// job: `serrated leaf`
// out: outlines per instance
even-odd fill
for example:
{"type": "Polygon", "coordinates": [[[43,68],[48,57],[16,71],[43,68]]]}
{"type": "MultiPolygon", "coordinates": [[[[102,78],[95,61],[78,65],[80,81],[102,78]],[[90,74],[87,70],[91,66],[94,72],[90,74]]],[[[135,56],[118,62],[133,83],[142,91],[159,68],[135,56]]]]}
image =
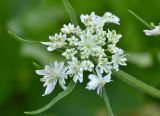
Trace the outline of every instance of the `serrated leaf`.
{"type": "Polygon", "coordinates": [[[66,90],[65,90],[57,95],[52,101],[43,107],[39,109],[34,111],[24,112],[26,114],[38,114],[43,112],[47,110],[60,100],[66,96],[74,89],[75,85],[75,84],[72,80],[69,85],[66,90]]]}

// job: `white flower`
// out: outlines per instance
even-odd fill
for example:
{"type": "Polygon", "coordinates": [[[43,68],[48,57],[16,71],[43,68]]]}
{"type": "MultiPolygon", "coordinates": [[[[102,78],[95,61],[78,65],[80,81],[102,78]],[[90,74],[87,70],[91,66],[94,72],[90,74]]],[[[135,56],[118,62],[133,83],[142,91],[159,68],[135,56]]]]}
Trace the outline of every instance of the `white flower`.
{"type": "Polygon", "coordinates": [[[65,83],[65,79],[67,79],[67,75],[66,72],[68,68],[64,66],[64,62],[59,62],[61,63],[55,62],[53,63],[55,64],[47,65],[46,64],[45,69],[41,70],[36,70],[36,72],[38,75],[42,75],[45,77],[41,78],[42,83],[43,82],[45,82],[43,86],[46,87],[45,94],[44,92],[43,96],[50,94],[54,89],[57,82],[58,81],[60,85],[63,89],[66,89],[65,83]]]}
{"type": "Polygon", "coordinates": [[[87,15],[83,15],[83,14],[80,16],[81,22],[87,26],[92,26],[94,23],[95,17],[95,13],[93,11],[89,17],[88,13],[87,15]]]}
{"type": "Polygon", "coordinates": [[[94,90],[97,89],[97,93],[98,95],[102,95],[102,90],[105,84],[110,82],[111,80],[111,75],[107,75],[104,77],[102,77],[102,74],[100,70],[98,69],[96,69],[96,71],[97,75],[90,74],[89,77],[90,81],[87,85],[86,89],[90,90],[94,90]]]}
{"type": "Polygon", "coordinates": [[[104,25],[104,19],[101,17],[94,14],[96,13],[92,12],[90,15],[86,14],[88,15],[83,15],[83,13],[80,17],[81,21],[85,26],[90,26],[96,28],[94,29],[101,27],[105,26],[104,25]]]}
{"type": "Polygon", "coordinates": [[[117,44],[109,44],[108,46],[107,44],[108,50],[110,53],[115,53],[117,48],[116,45],[117,44]]]}
{"type": "Polygon", "coordinates": [[[101,46],[103,46],[107,43],[105,42],[106,40],[106,31],[103,31],[103,29],[100,29],[96,30],[96,33],[97,37],[95,39],[96,43],[101,46]]]}
{"type": "Polygon", "coordinates": [[[124,65],[122,66],[128,65],[124,62],[128,60],[124,57],[124,55],[123,50],[118,48],[117,48],[115,53],[116,54],[112,55],[112,61],[111,62],[113,63],[113,67],[117,72],[119,69],[119,65],[124,65]]]}
{"type": "Polygon", "coordinates": [[[150,30],[144,30],[144,33],[149,36],[155,36],[160,35],[160,25],[158,26],[154,26],[154,28],[150,30]]]}
{"type": "Polygon", "coordinates": [[[70,34],[74,32],[75,30],[75,29],[74,25],[69,23],[68,25],[63,25],[63,28],[61,28],[61,32],[63,32],[65,34],[70,34]]]}
{"type": "Polygon", "coordinates": [[[69,40],[69,45],[73,46],[77,46],[79,42],[79,39],[74,36],[67,38],[68,42],[69,40]]]}
{"type": "Polygon", "coordinates": [[[77,36],[79,36],[82,32],[81,28],[79,27],[81,26],[76,26],[74,31],[73,34],[77,36]]]}
{"type": "Polygon", "coordinates": [[[77,52],[75,49],[76,48],[71,48],[73,49],[66,49],[66,51],[61,54],[67,58],[65,59],[69,59],[74,56],[77,52]]]}
{"type": "MultiPolygon", "coordinates": [[[[60,33],[53,36],[49,36],[50,42],[42,42],[42,44],[47,45],[48,51],[52,51],[61,48],[59,51],[64,50],[61,54],[63,56],[67,59],[67,66],[64,66],[64,62],[59,62],[61,63],[54,62],[54,64],[44,66],[46,68],[42,70],[37,70],[36,73],[45,76],[41,80],[46,88],[45,93],[42,95],[47,95],[51,93],[54,89],[58,80],[60,86],[64,89],[66,89],[65,83],[65,79],[67,79],[67,75],[71,76],[75,84],[79,81],[81,84],[83,81],[83,72],[86,71],[87,73],[90,72],[89,76],[90,82],[88,83],[86,88],[90,90],[97,90],[97,94],[102,95],[102,89],[105,85],[105,84],[110,82],[111,78],[112,70],[118,71],[120,65],[126,65],[125,61],[127,61],[124,54],[122,49],[120,49],[115,45],[118,43],[122,36],[121,34],[117,34],[115,30],[107,31],[103,28],[106,23],[110,23],[119,24],[120,19],[116,16],[109,12],[106,12],[103,16],[99,16],[92,12],[91,14],[81,15],[80,17],[81,21],[84,25],[84,29],[81,29],[80,27],[70,23],[67,25],[64,24],[62,28],[60,33]],[[96,70],[96,72],[93,71],[96,70]]],[[[154,26],[157,33],[159,27],[154,26]]]]}
{"type": "Polygon", "coordinates": [[[122,36],[121,34],[116,34],[116,31],[114,30],[110,31],[109,29],[107,34],[108,42],[115,44],[119,41],[122,36]]]}
{"type": "Polygon", "coordinates": [[[82,54],[86,54],[89,56],[92,54],[93,54],[94,50],[93,52],[93,48],[95,48],[99,46],[98,44],[97,46],[96,40],[97,36],[95,35],[93,35],[89,32],[84,33],[86,34],[81,34],[80,38],[81,40],[79,42],[78,47],[81,52],[82,50],[82,54]],[[84,53],[83,52],[84,50],[84,53]]]}
{"type": "Polygon", "coordinates": [[[120,19],[116,16],[109,12],[106,12],[103,16],[103,17],[105,21],[105,23],[112,23],[120,25],[119,24],[120,19]]]}
{"type": "Polygon", "coordinates": [[[108,58],[99,58],[98,61],[97,67],[95,68],[99,68],[102,74],[104,72],[108,74],[109,74],[113,73],[111,71],[113,67],[112,68],[111,62],[108,61],[108,58]]]}
{"type": "Polygon", "coordinates": [[[92,56],[101,57],[107,56],[106,55],[104,49],[100,46],[95,46],[93,49],[92,47],[93,51],[92,56]]]}
{"type": "Polygon", "coordinates": [[[90,55],[90,53],[88,49],[84,49],[81,53],[80,57],[82,58],[80,59],[88,59],[90,55]]]}
{"type": "Polygon", "coordinates": [[[73,75],[73,80],[75,83],[79,80],[80,83],[84,82],[83,81],[83,68],[80,61],[77,61],[79,60],[75,57],[72,57],[72,61],[70,61],[68,62],[69,66],[68,65],[69,71],[68,69],[67,74],[72,75],[73,75]]]}
{"type": "Polygon", "coordinates": [[[94,66],[94,64],[89,60],[85,60],[81,62],[81,64],[84,70],[92,72],[91,71],[93,70],[94,66]]]}
{"type": "Polygon", "coordinates": [[[66,44],[65,39],[66,41],[66,35],[64,34],[63,36],[62,33],[58,34],[53,35],[55,36],[49,36],[49,40],[50,38],[51,42],[41,42],[42,44],[50,46],[46,49],[48,49],[48,51],[52,51],[58,48],[61,48],[65,46],[66,44]]]}

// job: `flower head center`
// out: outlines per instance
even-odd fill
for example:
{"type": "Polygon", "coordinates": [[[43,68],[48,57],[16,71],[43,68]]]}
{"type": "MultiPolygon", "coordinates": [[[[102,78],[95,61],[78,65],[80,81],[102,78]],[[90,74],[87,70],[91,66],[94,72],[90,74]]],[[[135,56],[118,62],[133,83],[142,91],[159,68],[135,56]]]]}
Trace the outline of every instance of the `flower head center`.
{"type": "Polygon", "coordinates": [[[99,86],[103,87],[105,84],[105,80],[103,78],[99,78],[99,86]]]}

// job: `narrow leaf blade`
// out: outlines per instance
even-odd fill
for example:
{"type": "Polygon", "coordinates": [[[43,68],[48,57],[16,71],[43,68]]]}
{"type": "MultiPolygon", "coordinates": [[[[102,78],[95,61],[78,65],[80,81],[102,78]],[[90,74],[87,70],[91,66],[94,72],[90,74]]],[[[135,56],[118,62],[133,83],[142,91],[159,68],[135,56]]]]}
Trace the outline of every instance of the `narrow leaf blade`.
{"type": "Polygon", "coordinates": [[[66,90],[65,90],[57,95],[52,101],[43,107],[39,109],[34,111],[24,112],[26,114],[37,114],[41,113],[45,111],[51,107],[60,100],[66,96],[74,89],[75,85],[75,84],[72,80],[69,85],[66,90]]]}
{"type": "Polygon", "coordinates": [[[8,34],[12,36],[15,40],[25,43],[39,44],[41,43],[38,41],[26,40],[20,37],[14,33],[10,31],[8,31],[8,34]]]}
{"type": "Polygon", "coordinates": [[[151,95],[152,96],[160,99],[160,90],[157,89],[143,82],[128,74],[120,70],[117,72],[118,71],[113,71],[113,75],[114,75],[122,80],[128,84],[142,91],[147,94],[151,95]]]}
{"type": "Polygon", "coordinates": [[[128,12],[132,15],[143,24],[147,27],[151,29],[152,29],[152,26],[150,25],[143,19],[131,10],[128,10],[128,12]]]}
{"type": "Polygon", "coordinates": [[[42,68],[41,65],[37,64],[39,63],[33,62],[33,64],[37,69],[41,69],[42,68]]]}
{"type": "Polygon", "coordinates": [[[63,1],[65,8],[68,13],[72,23],[76,25],[78,25],[77,18],[76,17],[76,13],[74,9],[71,5],[69,1],[67,0],[63,0],[63,1]]]}
{"type": "Polygon", "coordinates": [[[104,100],[107,110],[107,116],[114,116],[111,108],[110,105],[107,94],[105,90],[105,88],[103,88],[103,96],[104,100]]]}

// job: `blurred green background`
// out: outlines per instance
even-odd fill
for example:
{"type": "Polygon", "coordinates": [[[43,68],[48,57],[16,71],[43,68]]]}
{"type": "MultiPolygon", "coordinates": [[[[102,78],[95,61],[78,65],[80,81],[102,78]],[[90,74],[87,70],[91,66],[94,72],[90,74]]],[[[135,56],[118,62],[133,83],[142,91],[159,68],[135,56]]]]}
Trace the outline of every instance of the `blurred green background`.
{"type": "MultiPolygon", "coordinates": [[[[44,47],[33,45],[26,45],[18,42],[7,34],[7,30],[11,30],[25,39],[29,39],[37,41],[47,41],[49,36],[59,31],[63,24],[70,22],[69,17],[65,9],[61,0],[0,0],[0,54],[0,116],[24,116],[23,111],[33,110],[41,107],[49,102],[56,95],[62,90],[57,86],[55,90],[51,95],[43,97],[41,96],[44,91],[42,84],[39,80],[40,77],[35,74],[36,69],[31,62],[37,62],[43,65],[44,64],[52,60],[57,58],[57,54],[48,53],[44,47]]],[[[77,18],[79,19],[80,14],[84,14],[94,12],[99,15],[103,15],[104,12],[109,11],[119,16],[121,20],[121,26],[116,26],[109,24],[110,29],[115,29],[124,36],[121,40],[119,46],[129,53],[128,59],[129,59],[127,67],[122,67],[123,70],[143,81],[160,89],[160,37],[148,37],[144,35],[143,30],[147,28],[131,15],[128,13],[128,9],[132,10],[149,22],[154,22],[158,24],[160,20],[160,0],[94,0],[70,0],[77,13],[77,18]]],[[[160,100],[151,97],[131,87],[117,78],[113,77],[114,81],[106,86],[108,93],[111,105],[116,116],[160,116],[160,100]]],[[[89,91],[85,89],[85,85],[78,84],[71,94],[57,103],[52,108],[41,114],[36,116],[106,116],[106,112],[103,100],[97,95],[95,91],[89,91]]]]}

